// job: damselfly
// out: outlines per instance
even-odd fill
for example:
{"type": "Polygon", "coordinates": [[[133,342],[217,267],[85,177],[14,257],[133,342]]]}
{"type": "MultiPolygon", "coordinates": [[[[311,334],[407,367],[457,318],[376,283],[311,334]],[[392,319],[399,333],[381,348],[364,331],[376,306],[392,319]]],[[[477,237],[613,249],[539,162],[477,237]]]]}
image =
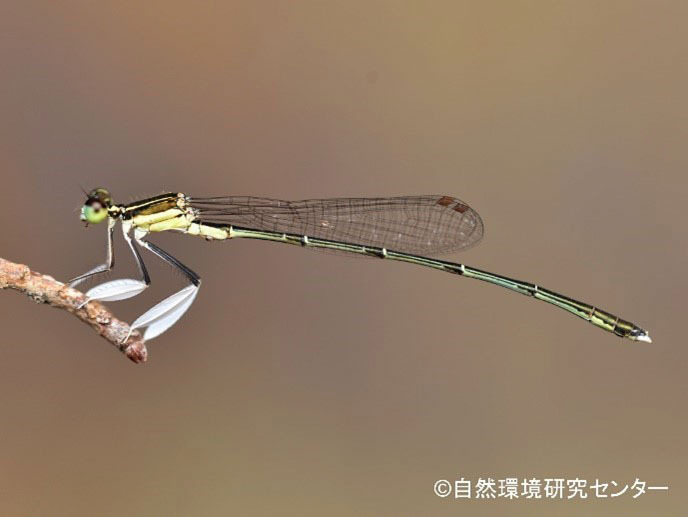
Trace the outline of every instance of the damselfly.
{"type": "Polygon", "coordinates": [[[253,197],[194,198],[181,193],[168,193],[124,205],[115,204],[108,190],[100,188],[89,192],[80,217],[86,224],[108,222],[107,255],[104,263],[72,280],[71,285],[110,270],[114,266],[113,232],[118,220],[138,266],[140,279],[118,279],[95,286],[86,293],[87,300],[115,301],[139,295],[150,283],[150,277],[136,243],[183,273],[190,284],[154,306],[134,321],[130,329],[146,328],[143,339],[152,339],[170,328],[188,309],[197,295],[201,282],[198,275],[175,258],[144,238],[151,232],[174,231],[202,237],[208,240],[225,240],[235,238],[259,239],[342,253],[411,263],[495,284],[555,305],[607,331],[632,340],[651,342],[647,332],[634,324],[595,307],[530,283],[513,279],[460,264],[432,258],[428,256],[466,249],[479,241],[483,234],[483,223],[478,213],[462,201],[450,196],[418,196],[379,198],[345,198],[284,201],[253,197]]]}

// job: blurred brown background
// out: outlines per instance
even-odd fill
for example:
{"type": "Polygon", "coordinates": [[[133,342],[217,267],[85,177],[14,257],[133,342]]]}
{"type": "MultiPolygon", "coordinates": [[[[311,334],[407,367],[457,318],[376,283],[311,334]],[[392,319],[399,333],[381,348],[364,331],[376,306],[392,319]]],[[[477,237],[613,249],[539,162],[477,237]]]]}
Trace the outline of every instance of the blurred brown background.
{"type": "MultiPolygon", "coordinates": [[[[0,483],[1,515],[534,515],[685,515],[687,432],[685,315],[688,181],[685,2],[42,2],[4,2],[0,19],[0,221],[0,255],[65,280],[97,264],[104,255],[105,227],[84,228],[77,219],[84,189],[105,185],[121,203],[171,190],[198,196],[252,194],[286,199],[431,193],[456,195],[478,209],[487,226],[483,245],[453,258],[484,269],[535,282],[610,310],[651,330],[652,345],[621,340],[554,308],[492,286],[407,265],[345,258],[268,243],[241,241],[217,244],[178,235],[159,235],[153,239],[201,274],[206,281],[194,306],[174,328],[150,344],[149,364],[136,367],[84,325],[12,292],[0,293],[2,331],[0,483]],[[588,501],[474,501],[441,499],[432,494],[435,480],[465,477],[563,477],[670,486],[669,492],[588,501]]],[[[118,315],[131,319],[182,284],[182,278],[147,256],[155,286],[140,299],[110,304],[118,315]]],[[[132,261],[118,233],[116,277],[132,273],[132,261]]]]}

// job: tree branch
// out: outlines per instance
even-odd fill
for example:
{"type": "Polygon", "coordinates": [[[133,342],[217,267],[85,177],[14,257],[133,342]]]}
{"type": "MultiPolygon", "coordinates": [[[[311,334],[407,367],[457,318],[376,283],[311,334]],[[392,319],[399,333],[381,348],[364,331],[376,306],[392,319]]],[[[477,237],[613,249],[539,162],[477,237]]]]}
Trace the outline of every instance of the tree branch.
{"type": "Polygon", "coordinates": [[[39,303],[45,303],[54,307],[65,310],[91,326],[98,334],[115,346],[130,359],[137,363],[147,361],[147,350],[142,337],[138,331],[133,332],[125,344],[120,342],[127,336],[130,328],[128,324],[118,319],[104,306],[97,302],[89,302],[81,308],[78,308],[86,299],[84,294],[48,276],[30,270],[28,266],[11,262],[0,258],[0,289],[8,288],[17,290],[27,295],[39,303]]]}

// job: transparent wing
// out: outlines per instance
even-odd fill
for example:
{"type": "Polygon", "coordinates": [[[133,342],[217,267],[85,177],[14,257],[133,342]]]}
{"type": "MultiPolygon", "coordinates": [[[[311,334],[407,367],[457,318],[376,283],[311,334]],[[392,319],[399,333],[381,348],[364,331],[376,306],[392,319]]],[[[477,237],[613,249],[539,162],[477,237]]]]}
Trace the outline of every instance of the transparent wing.
{"type": "Polygon", "coordinates": [[[253,229],[295,234],[350,243],[381,247],[397,251],[419,254],[441,254],[465,249],[477,243],[483,235],[483,223],[477,212],[458,199],[448,196],[429,195],[385,198],[343,198],[288,201],[251,197],[190,198],[189,202],[196,211],[198,221],[253,229]]]}

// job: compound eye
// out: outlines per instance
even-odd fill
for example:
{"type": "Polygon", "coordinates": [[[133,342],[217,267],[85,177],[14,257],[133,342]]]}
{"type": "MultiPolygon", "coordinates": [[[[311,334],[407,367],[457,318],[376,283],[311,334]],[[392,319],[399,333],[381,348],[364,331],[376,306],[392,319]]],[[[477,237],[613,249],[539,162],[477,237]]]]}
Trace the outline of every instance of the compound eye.
{"type": "Polygon", "coordinates": [[[98,201],[94,200],[86,204],[82,209],[82,220],[92,224],[97,224],[103,221],[107,217],[108,213],[104,206],[98,201]]]}

